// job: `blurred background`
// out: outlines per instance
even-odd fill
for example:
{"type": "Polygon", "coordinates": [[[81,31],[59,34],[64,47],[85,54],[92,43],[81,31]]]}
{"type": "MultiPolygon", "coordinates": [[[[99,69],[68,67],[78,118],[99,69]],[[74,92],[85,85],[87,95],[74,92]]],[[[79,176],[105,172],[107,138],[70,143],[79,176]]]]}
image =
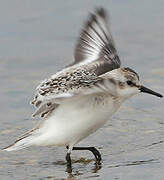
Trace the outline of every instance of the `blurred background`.
{"type": "MultiPolygon", "coordinates": [[[[0,0],[0,82],[1,86],[0,101],[0,115],[1,119],[0,134],[0,147],[4,147],[11,143],[22,133],[31,128],[37,123],[38,119],[31,119],[31,115],[34,111],[33,107],[28,104],[34,95],[36,86],[44,79],[55,73],[71,62],[73,61],[74,48],[80,31],[84,22],[88,16],[88,12],[93,12],[95,7],[105,7],[110,13],[110,21],[111,29],[123,66],[128,66],[137,71],[144,85],[164,94],[164,13],[163,9],[164,5],[164,0],[142,0],[135,1],[127,0],[98,0],[91,1],[87,0],[80,1],[72,0],[67,1],[47,0],[20,0],[4,1],[0,0]]],[[[155,180],[164,180],[163,168],[164,164],[164,118],[164,101],[154,96],[143,94],[133,98],[122,106],[120,110],[105,126],[93,135],[82,142],[81,145],[95,145],[101,151],[103,160],[102,167],[98,170],[94,165],[94,160],[92,154],[85,152],[73,152],[73,157],[74,161],[72,174],[67,174],[65,171],[66,166],[65,161],[65,149],[53,147],[31,148],[17,152],[0,152],[0,179],[10,180],[17,179],[25,180],[30,179],[105,179],[138,180],[142,179],[155,180]]]]}

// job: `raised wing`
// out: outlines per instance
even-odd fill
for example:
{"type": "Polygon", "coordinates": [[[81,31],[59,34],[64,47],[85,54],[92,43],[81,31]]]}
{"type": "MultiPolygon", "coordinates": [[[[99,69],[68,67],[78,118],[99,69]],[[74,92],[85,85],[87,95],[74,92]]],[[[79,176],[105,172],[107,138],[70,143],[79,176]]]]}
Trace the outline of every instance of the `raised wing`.
{"type": "MultiPolygon", "coordinates": [[[[73,66],[68,67],[54,75],[50,78],[41,83],[37,88],[36,95],[32,103],[37,108],[35,113],[32,115],[35,116],[39,115],[42,117],[44,117],[50,113],[55,109],[64,101],[67,99],[74,98],[78,97],[82,95],[100,92],[104,91],[106,89],[106,85],[104,86],[103,82],[100,76],[107,72],[120,67],[120,62],[113,40],[112,36],[108,27],[108,20],[106,11],[102,8],[100,8],[95,11],[95,14],[91,14],[89,19],[86,23],[82,31],[77,45],[75,49],[75,62],[72,64],[73,66]]],[[[108,91],[110,89],[108,86],[108,91]]]]}
{"type": "Polygon", "coordinates": [[[112,65],[112,69],[115,69],[120,67],[120,60],[118,56],[110,30],[108,24],[108,19],[107,12],[102,8],[100,8],[95,11],[95,13],[90,15],[90,17],[85,24],[80,35],[80,37],[76,46],[74,56],[75,60],[74,64],[80,63],[85,64],[95,61],[98,59],[101,60],[99,61],[104,60],[108,61],[108,67],[110,63],[111,67],[112,65]]]}

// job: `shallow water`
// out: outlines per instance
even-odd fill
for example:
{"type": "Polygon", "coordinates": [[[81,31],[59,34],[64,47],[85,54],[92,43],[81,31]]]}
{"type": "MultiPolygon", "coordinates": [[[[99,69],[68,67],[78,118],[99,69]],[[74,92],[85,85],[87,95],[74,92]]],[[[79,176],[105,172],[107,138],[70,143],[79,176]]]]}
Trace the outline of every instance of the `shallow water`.
{"type": "MultiPolygon", "coordinates": [[[[155,1],[151,0],[135,1],[126,0],[108,1],[102,0],[101,3],[97,0],[93,1],[74,1],[76,0],[65,1],[21,0],[23,1],[15,0],[11,1],[1,1],[0,12],[0,84],[1,82],[0,105],[1,109],[0,114],[1,118],[0,135],[0,146],[4,147],[9,144],[18,136],[33,126],[38,121],[30,118],[34,108],[28,104],[34,93],[35,88],[40,81],[61,69],[72,61],[73,48],[83,21],[87,17],[87,13],[95,7],[100,5],[105,7],[110,11],[112,30],[113,34],[123,65],[131,67],[139,73],[141,79],[145,85],[164,94],[164,31],[163,11],[164,3],[162,0],[155,1]]],[[[72,175],[65,172],[66,166],[64,157],[66,152],[65,148],[50,148],[46,147],[30,148],[16,152],[0,152],[0,179],[10,180],[17,179],[26,180],[41,179],[110,179],[133,180],[164,180],[164,174],[163,170],[164,164],[164,103],[163,99],[147,95],[139,95],[124,104],[119,111],[104,127],[91,136],[79,144],[82,145],[93,145],[97,147],[102,154],[102,166],[97,168],[94,164],[94,160],[92,154],[87,152],[73,152],[72,157],[74,162],[72,175]]]]}

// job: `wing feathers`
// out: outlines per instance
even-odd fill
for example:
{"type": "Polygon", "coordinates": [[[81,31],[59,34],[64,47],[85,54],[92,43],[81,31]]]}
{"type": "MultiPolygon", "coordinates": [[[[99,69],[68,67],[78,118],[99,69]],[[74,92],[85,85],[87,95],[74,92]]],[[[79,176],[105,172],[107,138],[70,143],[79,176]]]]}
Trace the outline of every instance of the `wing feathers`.
{"type": "Polygon", "coordinates": [[[75,49],[75,62],[71,65],[76,65],[65,69],[48,79],[42,82],[37,88],[37,94],[32,103],[37,109],[33,116],[41,115],[43,117],[48,114],[52,111],[61,103],[67,99],[69,99],[83,95],[95,93],[104,91],[110,88],[102,83],[99,76],[100,76],[107,72],[120,67],[120,60],[115,47],[114,43],[108,24],[108,16],[106,12],[103,8],[100,8],[95,10],[94,14],[90,14],[90,17],[85,24],[80,35],[78,42],[75,49]],[[52,105],[47,106],[49,102],[52,105]]]}
{"type": "Polygon", "coordinates": [[[89,63],[97,60],[98,58],[101,62],[104,58],[109,61],[110,61],[111,67],[112,65],[114,69],[120,67],[120,62],[114,43],[108,24],[108,16],[106,12],[103,8],[99,8],[98,10],[97,8],[94,14],[90,14],[90,18],[88,20],[85,24],[80,35],[78,42],[76,46],[74,55],[75,59],[74,65],[75,64],[81,62],[89,63]]]}
{"type": "Polygon", "coordinates": [[[42,104],[35,112],[32,116],[34,117],[40,115],[42,117],[43,117],[51,112],[58,107],[58,104],[53,103],[55,104],[49,103],[44,103],[46,104],[42,104]]]}

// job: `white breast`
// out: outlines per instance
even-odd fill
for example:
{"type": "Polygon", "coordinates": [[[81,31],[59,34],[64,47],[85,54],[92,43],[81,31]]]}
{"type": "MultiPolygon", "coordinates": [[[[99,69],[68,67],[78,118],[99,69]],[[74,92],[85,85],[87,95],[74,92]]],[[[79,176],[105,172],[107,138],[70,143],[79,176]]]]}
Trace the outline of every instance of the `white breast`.
{"type": "Polygon", "coordinates": [[[41,138],[37,141],[37,145],[58,145],[56,146],[65,145],[73,145],[80,141],[82,139],[86,137],[104,125],[104,124],[119,107],[120,105],[121,104],[114,100],[109,96],[103,95],[94,95],[90,96],[87,96],[81,97],[72,101],[71,100],[63,103],[47,118],[40,129],[41,136],[38,138],[41,138]]]}

